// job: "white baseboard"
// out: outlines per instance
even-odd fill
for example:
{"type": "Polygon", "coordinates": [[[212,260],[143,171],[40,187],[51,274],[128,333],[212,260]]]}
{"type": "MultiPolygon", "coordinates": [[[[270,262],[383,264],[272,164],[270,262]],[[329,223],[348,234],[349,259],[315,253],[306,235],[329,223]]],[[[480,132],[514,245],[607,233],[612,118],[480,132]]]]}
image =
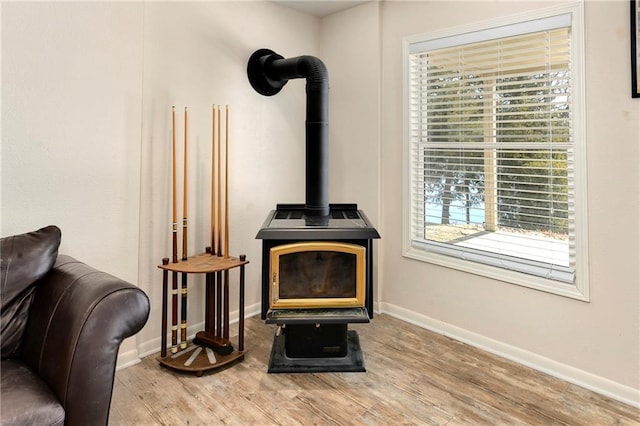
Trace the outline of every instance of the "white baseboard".
{"type": "Polygon", "coordinates": [[[140,363],[140,358],[137,350],[133,349],[123,353],[119,353],[118,356],[116,366],[116,371],[129,367],[136,364],[140,363]]]}
{"type": "MultiPolygon", "coordinates": [[[[139,342],[136,350],[132,350],[119,354],[117,360],[116,371],[139,363],[140,359],[160,351],[161,347],[161,337],[159,336],[144,342],[139,342]]],[[[245,308],[245,318],[249,318],[261,313],[261,303],[256,303],[245,308]]],[[[187,327],[187,331],[188,339],[192,339],[196,333],[204,328],[204,322],[200,322],[187,327]]],[[[230,311],[229,319],[230,324],[234,324],[238,322],[239,318],[239,310],[230,311]]],[[[170,335],[167,340],[170,341],[170,335]]]]}
{"type": "Polygon", "coordinates": [[[381,302],[377,307],[381,312],[410,323],[454,339],[545,373],[635,407],[640,408],[640,390],[630,387],[545,357],[464,329],[406,309],[389,303],[381,302]]]}

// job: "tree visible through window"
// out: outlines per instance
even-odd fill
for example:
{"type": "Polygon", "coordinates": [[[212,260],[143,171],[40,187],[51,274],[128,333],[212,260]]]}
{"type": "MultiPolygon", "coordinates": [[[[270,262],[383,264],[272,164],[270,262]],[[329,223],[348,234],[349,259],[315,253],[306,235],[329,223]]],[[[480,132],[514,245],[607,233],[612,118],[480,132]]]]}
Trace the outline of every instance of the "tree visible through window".
{"type": "Polygon", "coordinates": [[[570,284],[575,283],[575,143],[573,131],[574,99],[571,48],[571,15],[567,14],[536,20],[534,25],[517,24],[449,37],[417,40],[408,44],[407,67],[410,239],[413,248],[482,263],[570,284]]]}

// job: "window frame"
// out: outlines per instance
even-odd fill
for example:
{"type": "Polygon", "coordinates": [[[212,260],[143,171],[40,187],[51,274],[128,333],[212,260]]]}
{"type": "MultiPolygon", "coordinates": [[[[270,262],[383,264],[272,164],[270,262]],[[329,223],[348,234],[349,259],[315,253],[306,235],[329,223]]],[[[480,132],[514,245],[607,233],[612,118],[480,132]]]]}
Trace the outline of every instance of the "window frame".
{"type": "Polygon", "coordinates": [[[574,2],[554,7],[545,8],[462,26],[453,27],[410,36],[403,38],[403,214],[403,256],[409,258],[546,292],[583,301],[590,301],[589,288],[587,172],[586,168],[587,156],[584,63],[584,2],[574,2]],[[410,82],[410,46],[423,42],[482,32],[487,32],[516,24],[522,25],[523,30],[535,25],[536,20],[549,18],[567,14],[571,15],[571,52],[572,124],[574,159],[574,179],[575,201],[573,226],[575,230],[575,283],[569,284],[555,280],[473,261],[450,256],[441,252],[428,250],[424,243],[414,244],[411,233],[412,217],[411,194],[411,163],[410,102],[409,98],[410,82]]]}

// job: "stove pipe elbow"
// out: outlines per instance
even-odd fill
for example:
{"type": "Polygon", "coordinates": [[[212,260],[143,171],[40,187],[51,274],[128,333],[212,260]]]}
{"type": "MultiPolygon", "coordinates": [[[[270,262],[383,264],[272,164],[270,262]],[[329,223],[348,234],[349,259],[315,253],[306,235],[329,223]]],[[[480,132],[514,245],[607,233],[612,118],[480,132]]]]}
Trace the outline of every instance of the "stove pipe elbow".
{"type": "Polygon", "coordinates": [[[328,192],[328,94],[329,90],[328,73],[325,65],[320,59],[307,55],[285,59],[269,49],[260,49],[253,53],[248,62],[247,72],[250,83],[257,92],[265,96],[272,96],[280,92],[289,79],[306,78],[306,91],[307,95],[306,112],[306,186],[305,214],[312,216],[325,216],[329,215],[328,192]]]}

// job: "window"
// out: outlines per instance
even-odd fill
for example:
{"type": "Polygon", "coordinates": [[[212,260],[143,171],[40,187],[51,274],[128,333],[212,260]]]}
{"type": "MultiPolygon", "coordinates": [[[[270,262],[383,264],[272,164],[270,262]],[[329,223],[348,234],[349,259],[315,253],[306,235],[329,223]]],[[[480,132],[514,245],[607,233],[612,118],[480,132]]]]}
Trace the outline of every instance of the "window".
{"type": "Polygon", "coordinates": [[[405,135],[406,183],[405,256],[412,257],[583,300],[588,300],[586,230],[585,134],[583,128],[581,5],[571,5],[478,26],[412,37],[405,40],[405,135]]]}

